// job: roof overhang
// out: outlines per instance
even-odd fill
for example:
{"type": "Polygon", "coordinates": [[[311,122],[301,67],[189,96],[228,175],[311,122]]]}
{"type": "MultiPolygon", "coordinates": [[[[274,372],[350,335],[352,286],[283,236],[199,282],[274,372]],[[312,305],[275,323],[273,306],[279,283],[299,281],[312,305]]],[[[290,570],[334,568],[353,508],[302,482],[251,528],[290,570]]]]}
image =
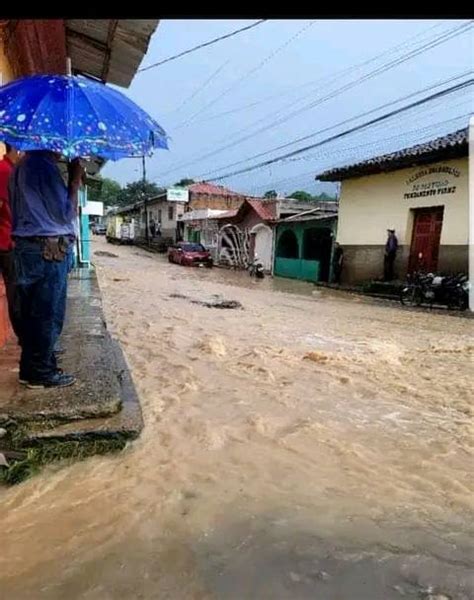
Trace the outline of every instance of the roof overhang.
{"type": "Polygon", "coordinates": [[[72,63],[73,71],[109,83],[124,87],[129,87],[148,48],[151,37],[159,23],[159,19],[69,19],[65,21],[66,33],[66,52],[72,63]]]}
{"type": "Polygon", "coordinates": [[[335,182],[365,176],[389,172],[406,168],[414,167],[435,162],[468,156],[468,128],[464,128],[455,132],[418,145],[357,163],[328,170],[315,176],[315,180],[335,182]]]}

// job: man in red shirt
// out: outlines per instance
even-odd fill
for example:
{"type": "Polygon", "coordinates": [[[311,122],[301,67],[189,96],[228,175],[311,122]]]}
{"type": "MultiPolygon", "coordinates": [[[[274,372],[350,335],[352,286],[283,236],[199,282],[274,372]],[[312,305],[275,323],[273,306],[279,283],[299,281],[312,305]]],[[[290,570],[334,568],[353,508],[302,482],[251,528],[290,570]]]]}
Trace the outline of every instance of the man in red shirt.
{"type": "Polygon", "coordinates": [[[5,144],[6,149],[6,153],[0,163],[0,267],[5,285],[7,296],[9,315],[12,326],[17,338],[19,338],[19,304],[17,300],[16,287],[16,281],[13,254],[13,247],[11,235],[12,227],[12,220],[8,192],[8,185],[10,176],[13,171],[15,164],[20,160],[20,153],[9,144],[5,144]]]}

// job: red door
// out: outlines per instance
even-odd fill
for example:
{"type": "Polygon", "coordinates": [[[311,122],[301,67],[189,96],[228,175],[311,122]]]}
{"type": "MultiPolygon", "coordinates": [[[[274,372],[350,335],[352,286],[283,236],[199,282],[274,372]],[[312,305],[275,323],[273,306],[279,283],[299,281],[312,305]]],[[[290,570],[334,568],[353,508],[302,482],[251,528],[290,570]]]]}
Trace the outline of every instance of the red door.
{"type": "Polygon", "coordinates": [[[429,272],[434,272],[437,268],[444,207],[434,207],[423,209],[415,209],[415,214],[409,264],[409,273],[420,269],[429,272]]]}

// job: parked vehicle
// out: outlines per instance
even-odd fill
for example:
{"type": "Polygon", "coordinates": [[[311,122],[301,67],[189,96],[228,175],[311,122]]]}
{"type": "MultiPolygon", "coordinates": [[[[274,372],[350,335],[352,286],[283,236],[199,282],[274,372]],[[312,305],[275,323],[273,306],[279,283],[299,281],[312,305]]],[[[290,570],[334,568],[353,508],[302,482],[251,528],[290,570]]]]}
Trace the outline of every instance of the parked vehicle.
{"type": "Polygon", "coordinates": [[[135,237],[135,225],[133,221],[127,222],[121,224],[120,231],[120,243],[125,244],[133,244],[135,237]]]}
{"type": "Polygon", "coordinates": [[[120,228],[123,222],[123,217],[119,215],[111,215],[107,217],[107,227],[106,236],[107,242],[114,243],[119,243],[120,239],[120,228]]]}
{"type": "Polygon", "coordinates": [[[134,243],[135,235],[135,224],[134,220],[125,220],[121,215],[112,215],[108,217],[107,223],[106,238],[109,243],[127,244],[134,243]]]}
{"type": "Polygon", "coordinates": [[[465,310],[468,306],[469,298],[469,289],[470,285],[467,276],[463,274],[459,274],[454,276],[444,276],[428,273],[417,272],[408,277],[405,285],[402,289],[400,298],[402,305],[413,306],[419,306],[422,304],[427,304],[431,307],[435,304],[444,305],[451,309],[465,310]]]}
{"type": "Polygon", "coordinates": [[[106,235],[107,227],[103,224],[97,223],[93,223],[91,229],[93,234],[96,235],[106,235]]]}
{"type": "Polygon", "coordinates": [[[249,271],[249,275],[258,279],[263,279],[265,276],[263,264],[259,261],[257,256],[256,256],[253,262],[249,265],[248,269],[249,271]]]}
{"type": "Polygon", "coordinates": [[[168,252],[168,258],[169,262],[187,266],[209,267],[209,268],[213,266],[212,258],[208,250],[206,250],[200,243],[183,242],[179,242],[169,247],[168,252]]]}

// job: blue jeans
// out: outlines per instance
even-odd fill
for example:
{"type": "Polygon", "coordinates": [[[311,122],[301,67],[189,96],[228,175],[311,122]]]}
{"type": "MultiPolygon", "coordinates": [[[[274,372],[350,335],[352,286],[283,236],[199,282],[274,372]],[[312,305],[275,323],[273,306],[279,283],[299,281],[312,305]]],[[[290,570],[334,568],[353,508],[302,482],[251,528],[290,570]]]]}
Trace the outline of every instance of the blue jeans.
{"type": "Polygon", "coordinates": [[[70,263],[71,247],[63,261],[48,261],[43,258],[42,245],[35,241],[17,238],[15,245],[15,263],[17,274],[17,286],[20,308],[22,350],[20,364],[20,378],[32,381],[41,381],[49,379],[55,372],[56,362],[53,351],[63,327],[66,307],[67,280],[70,263]]]}

